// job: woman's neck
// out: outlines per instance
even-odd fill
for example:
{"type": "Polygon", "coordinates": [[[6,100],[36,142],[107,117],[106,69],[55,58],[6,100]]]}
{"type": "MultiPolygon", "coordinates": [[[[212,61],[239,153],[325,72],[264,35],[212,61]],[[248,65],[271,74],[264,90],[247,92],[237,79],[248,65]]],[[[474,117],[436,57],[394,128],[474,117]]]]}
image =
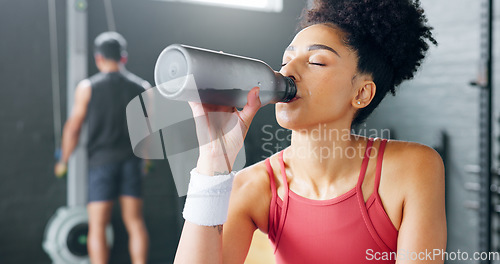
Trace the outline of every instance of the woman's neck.
{"type": "Polygon", "coordinates": [[[315,186],[327,186],[339,181],[351,181],[353,172],[358,170],[360,161],[363,157],[365,145],[364,138],[351,134],[351,129],[348,127],[336,126],[332,124],[320,124],[315,127],[293,131],[291,146],[285,151],[284,156],[285,162],[290,161],[288,164],[292,173],[295,178],[309,182],[315,186]]]}

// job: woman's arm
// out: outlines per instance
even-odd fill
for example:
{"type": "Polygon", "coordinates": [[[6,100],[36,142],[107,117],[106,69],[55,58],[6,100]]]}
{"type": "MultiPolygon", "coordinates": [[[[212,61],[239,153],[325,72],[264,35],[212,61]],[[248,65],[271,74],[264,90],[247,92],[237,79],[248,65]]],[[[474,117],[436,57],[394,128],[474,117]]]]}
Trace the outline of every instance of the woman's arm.
{"type": "Polygon", "coordinates": [[[175,258],[174,263],[222,263],[222,225],[211,227],[205,226],[201,226],[185,221],[175,258]]]}
{"type": "Polygon", "coordinates": [[[200,226],[186,221],[182,233],[176,256],[175,263],[244,263],[246,257],[249,249],[253,234],[257,227],[257,224],[265,225],[267,223],[269,206],[271,196],[268,177],[266,170],[262,163],[260,163],[240,171],[235,177],[229,205],[228,220],[223,226],[209,227],[200,226]]]}
{"type": "Polygon", "coordinates": [[[224,225],[223,239],[224,243],[223,250],[223,255],[224,263],[243,263],[246,259],[254,232],[257,228],[266,233],[268,228],[269,208],[271,200],[271,192],[269,178],[264,162],[260,162],[255,165],[248,168],[237,174],[233,186],[233,190],[230,202],[228,216],[228,220],[224,225]]]}
{"type": "MultiPolygon", "coordinates": [[[[261,105],[258,96],[258,88],[256,87],[247,96],[247,104],[242,111],[234,111],[235,108],[222,106],[204,105],[197,103],[190,103],[195,119],[197,133],[200,144],[200,154],[196,171],[203,175],[216,177],[222,174],[229,174],[231,170],[237,154],[243,145],[243,140],[253,118],[261,105]]],[[[174,263],[223,263],[223,225],[209,226],[204,226],[191,223],[188,218],[184,224],[174,263]]],[[[249,215],[245,210],[244,205],[239,203],[241,194],[239,180],[235,180],[230,200],[230,212],[228,218],[238,224],[238,233],[232,232],[236,235],[241,233],[245,234],[243,238],[249,237],[247,242],[241,244],[250,243],[252,233],[255,228],[250,226],[252,222],[249,215]]],[[[236,247],[233,252],[239,256],[245,256],[246,252],[240,247],[236,247]]],[[[188,190],[188,200],[190,195],[188,190]]]]}
{"type": "Polygon", "coordinates": [[[442,160],[438,153],[429,147],[419,145],[414,146],[401,157],[405,159],[404,165],[405,169],[401,176],[406,178],[404,185],[405,195],[403,206],[403,213],[401,225],[399,231],[397,250],[397,264],[410,263],[444,263],[441,253],[446,250],[447,234],[445,207],[445,189],[444,168],[442,160]]]}

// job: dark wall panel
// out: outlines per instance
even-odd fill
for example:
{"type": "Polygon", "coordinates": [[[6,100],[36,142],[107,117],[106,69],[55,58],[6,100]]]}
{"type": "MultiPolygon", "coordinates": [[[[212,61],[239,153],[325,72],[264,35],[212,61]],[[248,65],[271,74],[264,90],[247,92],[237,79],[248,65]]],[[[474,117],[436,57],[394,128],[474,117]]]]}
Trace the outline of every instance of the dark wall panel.
{"type": "MultiPolygon", "coordinates": [[[[52,82],[50,68],[49,19],[47,1],[31,0],[14,1],[1,0],[0,6],[0,77],[2,81],[0,101],[0,147],[0,263],[50,263],[41,246],[44,228],[48,220],[58,207],[65,204],[66,192],[66,182],[53,177],[54,143],[52,91],[52,82]]],[[[65,48],[64,44],[65,34],[65,1],[58,1],[57,7],[59,44],[61,75],[58,79],[62,85],[65,81],[65,48]]]]}

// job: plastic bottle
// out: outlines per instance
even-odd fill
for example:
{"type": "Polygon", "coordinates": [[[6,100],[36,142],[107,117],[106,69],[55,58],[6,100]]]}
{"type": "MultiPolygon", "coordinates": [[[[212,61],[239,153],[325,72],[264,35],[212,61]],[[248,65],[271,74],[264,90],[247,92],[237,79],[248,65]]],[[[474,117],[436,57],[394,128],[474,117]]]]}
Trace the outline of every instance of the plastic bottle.
{"type": "Polygon", "coordinates": [[[260,60],[190,46],[173,44],[163,50],[156,63],[154,75],[156,84],[161,94],[170,99],[185,101],[201,102],[211,104],[242,107],[246,104],[248,92],[254,87],[260,87],[259,97],[263,106],[269,103],[288,102],[296,96],[296,86],[292,79],[272,70],[270,66],[260,60]]]}

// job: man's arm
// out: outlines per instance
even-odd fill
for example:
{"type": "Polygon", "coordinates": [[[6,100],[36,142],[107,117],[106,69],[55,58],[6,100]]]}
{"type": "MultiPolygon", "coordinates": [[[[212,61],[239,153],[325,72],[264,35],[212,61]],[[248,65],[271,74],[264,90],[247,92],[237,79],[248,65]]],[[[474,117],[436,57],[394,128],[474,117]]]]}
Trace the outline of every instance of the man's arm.
{"type": "Polygon", "coordinates": [[[404,187],[405,193],[402,222],[400,227],[397,248],[398,249],[397,260],[397,264],[410,263],[444,263],[441,254],[446,248],[447,232],[445,210],[445,197],[444,166],[439,154],[430,148],[418,145],[417,149],[412,149],[407,157],[405,154],[405,159],[411,161],[407,168],[407,180],[404,187]]]}
{"type": "Polygon", "coordinates": [[[72,153],[76,147],[78,142],[81,128],[86,116],[88,104],[90,100],[91,96],[91,86],[90,81],[87,79],[80,82],[77,87],[75,93],[75,98],[73,107],[72,112],[70,117],[64,125],[62,141],[62,155],[57,165],[56,163],[55,171],[56,175],[60,175],[62,171],[66,171],[66,165],[72,153]]]}

